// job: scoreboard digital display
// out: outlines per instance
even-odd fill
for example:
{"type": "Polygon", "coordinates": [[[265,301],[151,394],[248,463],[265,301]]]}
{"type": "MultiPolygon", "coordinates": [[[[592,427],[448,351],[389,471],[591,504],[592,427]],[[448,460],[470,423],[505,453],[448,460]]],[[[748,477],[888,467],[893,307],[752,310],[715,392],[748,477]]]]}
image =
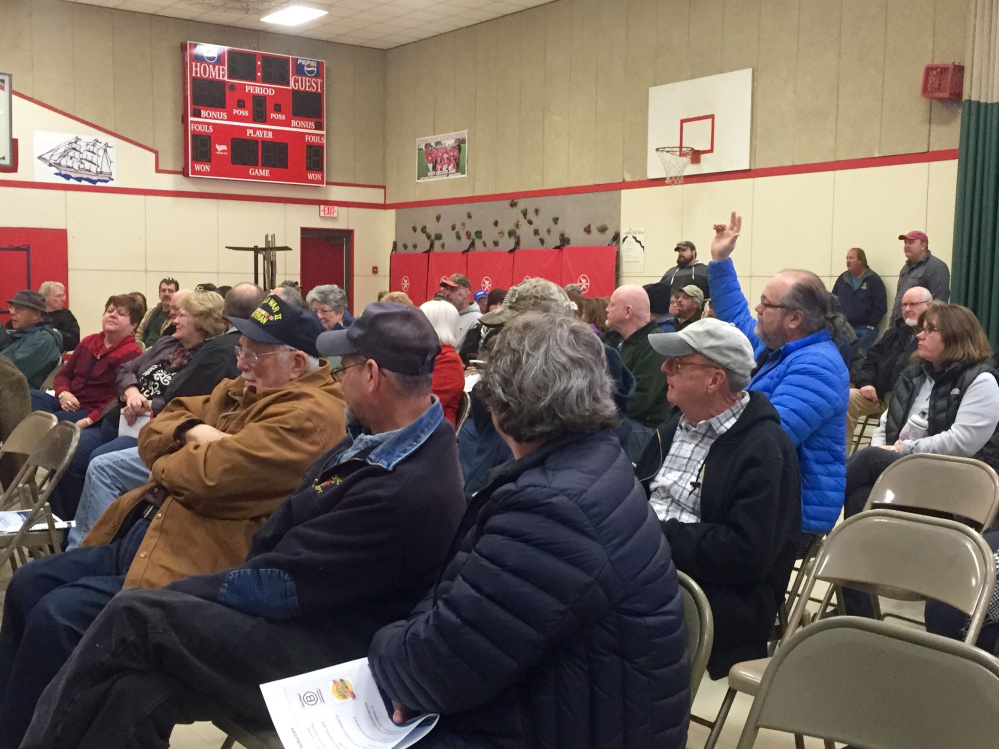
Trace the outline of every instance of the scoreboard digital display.
{"type": "Polygon", "coordinates": [[[253,51],[187,41],[182,45],[184,72],[185,176],[283,183],[325,185],[325,61],[253,51]]]}

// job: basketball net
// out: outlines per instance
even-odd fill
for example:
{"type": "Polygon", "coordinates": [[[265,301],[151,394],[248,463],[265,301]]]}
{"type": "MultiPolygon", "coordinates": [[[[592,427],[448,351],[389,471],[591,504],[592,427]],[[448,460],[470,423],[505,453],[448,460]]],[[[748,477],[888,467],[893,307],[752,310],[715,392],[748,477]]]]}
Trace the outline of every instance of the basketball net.
{"type": "Polygon", "coordinates": [[[701,152],[690,147],[669,146],[656,148],[656,151],[664,168],[666,185],[683,184],[683,175],[686,168],[691,163],[696,164],[700,163],[701,152]]]}

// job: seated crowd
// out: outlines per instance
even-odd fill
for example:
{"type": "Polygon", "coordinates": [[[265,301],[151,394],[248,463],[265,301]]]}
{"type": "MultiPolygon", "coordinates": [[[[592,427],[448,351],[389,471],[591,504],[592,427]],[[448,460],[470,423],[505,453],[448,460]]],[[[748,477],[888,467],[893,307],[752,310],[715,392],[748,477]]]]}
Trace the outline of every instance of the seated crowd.
{"type": "MultiPolygon", "coordinates": [[[[690,679],[678,570],[701,586],[713,611],[715,632],[707,673],[722,679],[736,662],[766,657],[794,564],[841,518],[861,511],[879,473],[904,454],[931,453],[975,457],[999,469],[999,379],[984,331],[973,313],[906,275],[897,317],[878,341],[875,328],[887,309],[862,250],[850,249],[843,303],[809,270],[786,269],[767,282],[752,315],[732,261],[743,222],[737,214],[714,227],[709,264],[699,263],[693,242],[677,243],[677,265],[658,284],[619,286],[608,299],[587,299],[579,289],[531,277],[508,290],[477,291],[461,273],[441,280],[438,297],[418,307],[401,291],[386,294],[354,318],[342,288],[284,283],[269,292],[251,283],[186,290],[167,277],[151,310],[132,293],[108,298],[98,333],[74,339],[62,285],[17,293],[10,301],[13,328],[0,344],[0,378],[25,381],[7,392],[82,429],[76,454],[50,501],[54,514],[74,521],[63,553],[34,559],[13,573],[0,624],[0,747],[166,747],[174,724],[231,717],[253,723],[267,713],[258,684],[365,656],[399,723],[426,711],[442,717],[419,747],[684,747],[690,713],[690,679]],[[881,415],[871,446],[846,457],[859,418],[881,415]],[[49,393],[42,383],[69,350],[49,393]]],[[[927,603],[929,629],[958,638],[964,618],[942,604],[927,603]]],[[[865,594],[845,592],[849,612],[872,615],[865,594]]],[[[999,639],[998,616],[979,640],[990,651],[999,639]]],[[[916,270],[927,262],[925,242],[912,261],[916,270]]]]}

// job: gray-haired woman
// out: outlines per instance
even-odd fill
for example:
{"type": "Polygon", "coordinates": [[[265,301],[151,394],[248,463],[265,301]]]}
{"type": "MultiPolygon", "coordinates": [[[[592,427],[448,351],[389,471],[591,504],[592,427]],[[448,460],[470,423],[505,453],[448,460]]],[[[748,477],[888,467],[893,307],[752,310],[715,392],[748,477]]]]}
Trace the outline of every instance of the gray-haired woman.
{"type": "Polygon", "coordinates": [[[581,320],[549,313],[526,313],[504,324],[482,376],[483,397],[515,459],[498,468],[469,504],[452,557],[435,587],[407,619],[383,628],[373,639],[368,659],[375,679],[396,704],[395,721],[405,720],[413,710],[441,713],[433,746],[532,745],[541,749],[649,746],[671,749],[684,746],[689,709],[681,599],[669,549],[613,429],[618,422],[601,343],[581,320]],[[580,705],[586,707],[587,720],[579,720],[580,705]]]}
{"type": "Polygon", "coordinates": [[[347,295],[343,289],[333,284],[315,286],[308,294],[306,300],[311,310],[316,314],[325,330],[338,330],[343,328],[342,322],[348,303],[347,295]]]}

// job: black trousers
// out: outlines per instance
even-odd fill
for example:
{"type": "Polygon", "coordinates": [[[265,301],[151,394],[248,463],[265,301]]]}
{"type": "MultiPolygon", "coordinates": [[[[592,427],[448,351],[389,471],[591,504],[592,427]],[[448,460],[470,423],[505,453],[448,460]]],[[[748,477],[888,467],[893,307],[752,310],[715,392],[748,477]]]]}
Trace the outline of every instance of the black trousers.
{"type": "Polygon", "coordinates": [[[259,684],[366,656],[369,638],[300,620],[274,621],[246,614],[178,592],[130,590],[117,595],[96,620],[71,657],[42,695],[22,747],[44,749],[80,747],[90,749],[167,748],[174,724],[235,714],[263,723],[269,723],[259,684]]]}
{"type": "MultiPolygon", "coordinates": [[[[862,511],[868,499],[874,484],[888,466],[902,457],[899,453],[879,447],[867,447],[855,453],[848,460],[846,466],[846,492],[844,510],[845,519],[851,517],[862,511]]],[[[847,614],[857,616],[873,617],[874,613],[873,603],[870,595],[853,589],[843,588],[843,606],[847,614]]]]}

